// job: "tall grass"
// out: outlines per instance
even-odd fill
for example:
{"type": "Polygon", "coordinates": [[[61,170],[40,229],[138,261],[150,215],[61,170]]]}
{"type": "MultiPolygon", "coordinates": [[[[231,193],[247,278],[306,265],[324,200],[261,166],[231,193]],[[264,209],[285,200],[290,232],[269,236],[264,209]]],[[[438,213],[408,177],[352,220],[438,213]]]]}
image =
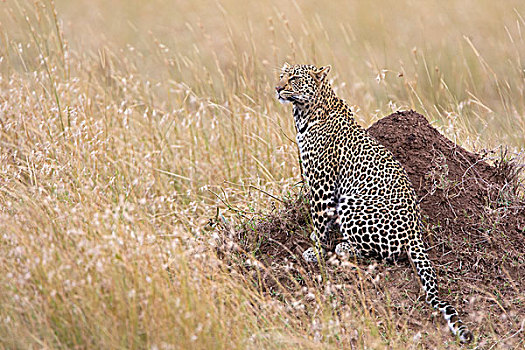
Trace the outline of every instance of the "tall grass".
{"type": "MultiPolygon", "coordinates": [[[[201,1],[197,2],[80,0],[76,1],[11,1],[0,4],[0,287],[0,343],[6,348],[288,348],[323,348],[308,316],[292,318],[281,303],[270,300],[240,278],[232,277],[209,248],[211,235],[202,229],[225,203],[253,211],[269,207],[268,196],[250,186],[279,195],[291,190],[299,175],[291,113],[275,101],[272,87],[282,61],[331,64],[336,91],[353,105],[364,126],[397,109],[412,108],[422,112],[456,142],[470,148],[493,147],[504,143],[517,152],[525,146],[525,39],[525,6],[519,1],[332,2],[321,6],[318,2],[279,2],[201,1]]],[[[381,336],[356,324],[361,345],[378,346],[381,336]]],[[[392,346],[403,348],[403,335],[392,334],[392,346]]],[[[331,345],[351,344],[344,337],[331,345]]]]}

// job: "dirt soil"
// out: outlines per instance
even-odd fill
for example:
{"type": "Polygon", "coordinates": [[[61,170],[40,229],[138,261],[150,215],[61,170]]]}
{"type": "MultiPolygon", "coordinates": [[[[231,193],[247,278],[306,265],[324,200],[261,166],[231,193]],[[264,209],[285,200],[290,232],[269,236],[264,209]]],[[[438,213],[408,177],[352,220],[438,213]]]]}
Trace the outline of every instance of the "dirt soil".
{"type": "MultiPolygon", "coordinates": [[[[413,111],[392,113],[367,129],[369,133],[393,153],[406,169],[419,198],[426,228],[425,239],[430,257],[437,271],[441,295],[457,307],[464,320],[477,336],[477,345],[500,348],[523,346],[525,310],[525,201],[520,191],[517,165],[500,155],[490,164],[486,161],[492,154],[479,155],[467,151],[442,135],[421,115],[413,111]]],[[[321,268],[308,265],[301,260],[301,253],[309,244],[308,236],[311,231],[307,200],[302,194],[298,197],[286,200],[271,213],[252,218],[239,227],[224,230],[239,246],[242,258],[235,262],[247,276],[254,275],[253,260],[257,260],[264,266],[262,275],[256,282],[262,290],[286,300],[289,295],[296,299],[304,287],[324,288],[327,277],[333,283],[358,283],[362,292],[377,311],[378,318],[390,316],[393,309],[397,327],[409,327],[416,333],[425,331],[431,321],[437,329],[444,329],[444,321],[426,305],[416,276],[408,261],[391,264],[369,260],[355,260],[350,268],[333,257],[321,268]],[[392,310],[381,312],[382,305],[388,304],[392,310]]],[[[420,340],[420,347],[434,348],[437,342],[450,341],[450,333],[445,329],[441,338],[430,337],[420,340]]],[[[343,302],[352,302],[348,296],[341,296],[343,302]]]]}

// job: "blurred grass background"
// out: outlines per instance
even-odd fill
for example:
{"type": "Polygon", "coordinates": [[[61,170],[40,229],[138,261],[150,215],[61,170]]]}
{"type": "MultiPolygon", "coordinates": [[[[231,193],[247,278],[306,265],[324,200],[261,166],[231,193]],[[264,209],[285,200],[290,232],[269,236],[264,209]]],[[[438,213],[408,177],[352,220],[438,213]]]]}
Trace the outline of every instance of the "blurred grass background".
{"type": "MultiPolygon", "coordinates": [[[[313,1],[233,1],[45,0],[0,2],[0,251],[0,342],[7,348],[287,348],[319,348],[349,346],[349,334],[334,326],[324,330],[324,343],[317,338],[308,317],[290,317],[283,305],[268,299],[224,269],[209,250],[204,225],[228,204],[251,211],[269,208],[268,197],[251,186],[279,195],[293,191],[299,176],[291,111],[275,101],[273,87],[282,62],[332,64],[331,78],[339,96],[354,106],[359,121],[365,126],[396,110],[412,108],[423,114],[448,137],[468,149],[493,148],[504,144],[517,153],[525,147],[525,4],[521,1],[333,1],[321,4],[313,1]]],[[[360,344],[375,347],[384,340],[369,321],[357,324],[360,344]]],[[[405,348],[409,332],[393,332],[388,337],[392,347],[405,348]]],[[[333,314],[326,316],[326,323],[342,320],[333,314]]]]}

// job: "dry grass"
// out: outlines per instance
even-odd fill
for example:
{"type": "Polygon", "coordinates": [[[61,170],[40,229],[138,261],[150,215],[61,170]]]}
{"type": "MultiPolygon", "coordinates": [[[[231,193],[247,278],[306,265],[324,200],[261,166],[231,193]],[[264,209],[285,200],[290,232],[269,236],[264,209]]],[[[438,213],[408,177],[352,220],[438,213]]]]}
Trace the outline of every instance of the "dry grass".
{"type": "Polygon", "coordinates": [[[204,230],[209,219],[215,217],[217,208],[229,221],[227,206],[251,212],[269,207],[269,196],[250,185],[279,196],[294,192],[299,176],[291,112],[277,103],[272,93],[277,69],[284,61],[332,64],[334,83],[339,95],[355,105],[359,120],[366,125],[395,109],[412,108],[426,115],[451,138],[472,149],[507,144],[514,152],[525,146],[525,6],[522,1],[487,1],[353,2],[333,1],[321,6],[318,2],[181,1],[99,0],[14,2],[0,3],[0,278],[0,346],[7,348],[225,348],[324,348],[344,346],[405,348],[412,345],[412,333],[391,328],[381,335],[373,319],[357,306],[341,316],[325,305],[319,318],[307,313],[290,313],[287,305],[267,297],[254,286],[233,275],[210,250],[214,232],[204,230]],[[355,316],[360,317],[347,332],[342,322],[355,316]]]}

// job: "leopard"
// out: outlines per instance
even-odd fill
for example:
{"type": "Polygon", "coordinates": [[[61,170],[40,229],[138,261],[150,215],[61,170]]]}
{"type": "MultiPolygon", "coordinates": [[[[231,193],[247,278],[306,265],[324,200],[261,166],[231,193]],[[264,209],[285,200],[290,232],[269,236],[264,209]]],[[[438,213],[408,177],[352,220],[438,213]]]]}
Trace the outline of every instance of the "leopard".
{"type": "Polygon", "coordinates": [[[280,102],[292,104],[301,172],[309,193],[309,204],[313,230],[310,236],[313,244],[301,254],[307,263],[319,263],[334,246],[336,256],[362,258],[373,257],[392,261],[408,257],[414,266],[426,296],[426,301],[431,307],[440,311],[452,333],[463,343],[470,343],[474,336],[460,318],[456,309],[451,304],[439,298],[436,272],[427,253],[423,239],[424,226],[417,196],[405,169],[389,150],[368,134],[366,130],[358,124],[351,108],[346,101],[337,96],[328,77],[331,66],[319,66],[308,64],[284,64],[280,71],[279,80],[275,87],[277,98],[280,102]]]}

